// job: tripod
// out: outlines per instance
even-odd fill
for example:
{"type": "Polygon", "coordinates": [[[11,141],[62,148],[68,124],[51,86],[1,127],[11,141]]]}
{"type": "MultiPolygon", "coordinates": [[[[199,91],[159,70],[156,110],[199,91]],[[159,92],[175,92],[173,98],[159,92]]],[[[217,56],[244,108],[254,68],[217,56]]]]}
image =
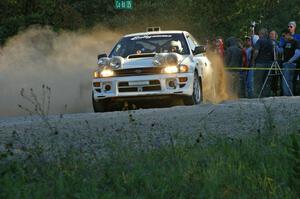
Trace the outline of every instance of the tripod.
{"type": "Polygon", "coordinates": [[[263,91],[270,76],[276,76],[280,75],[283,78],[284,82],[286,85],[292,97],[293,95],[293,94],[284,75],[283,74],[281,69],[277,61],[277,56],[275,48],[275,45],[277,44],[273,43],[273,50],[274,56],[274,60],[269,70],[266,78],[260,91],[258,98],[260,98],[263,91]],[[271,71],[274,70],[274,74],[271,74],[271,71]]]}

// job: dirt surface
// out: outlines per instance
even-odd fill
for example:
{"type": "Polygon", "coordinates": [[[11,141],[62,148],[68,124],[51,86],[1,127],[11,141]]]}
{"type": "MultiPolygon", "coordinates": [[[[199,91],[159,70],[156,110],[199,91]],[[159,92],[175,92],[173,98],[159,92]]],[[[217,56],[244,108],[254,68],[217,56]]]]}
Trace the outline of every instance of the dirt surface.
{"type": "Polygon", "coordinates": [[[277,132],[284,133],[300,132],[300,97],[275,97],[277,98],[253,99],[243,99],[235,101],[229,101],[218,104],[204,104],[192,106],[180,106],[167,108],[101,113],[88,113],[43,117],[36,116],[28,117],[0,118],[0,151],[7,150],[7,146],[11,147],[13,151],[23,151],[37,146],[41,146],[45,147],[45,151],[53,151],[62,149],[67,150],[74,147],[79,149],[87,153],[103,153],[107,152],[107,148],[113,145],[126,145],[131,144],[144,145],[148,148],[158,147],[166,143],[174,142],[178,143],[181,140],[192,143],[203,137],[211,136],[241,137],[263,133],[273,133],[277,132]]]}

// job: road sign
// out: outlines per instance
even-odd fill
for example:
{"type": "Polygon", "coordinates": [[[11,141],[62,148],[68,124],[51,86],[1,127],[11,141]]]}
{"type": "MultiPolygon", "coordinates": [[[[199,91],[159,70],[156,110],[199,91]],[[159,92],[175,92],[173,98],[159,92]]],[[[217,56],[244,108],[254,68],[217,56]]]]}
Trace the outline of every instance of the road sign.
{"type": "Polygon", "coordinates": [[[124,9],[131,10],[133,8],[133,4],[132,0],[115,0],[115,9],[120,9],[118,10],[124,9]]]}

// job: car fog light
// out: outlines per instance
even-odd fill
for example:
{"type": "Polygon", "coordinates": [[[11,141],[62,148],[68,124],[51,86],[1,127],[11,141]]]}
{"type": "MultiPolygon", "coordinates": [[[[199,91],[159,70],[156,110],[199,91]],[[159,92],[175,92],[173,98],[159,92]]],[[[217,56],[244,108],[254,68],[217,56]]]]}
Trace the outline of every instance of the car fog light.
{"type": "Polygon", "coordinates": [[[110,91],[111,89],[111,85],[107,84],[108,85],[105,85],[104,89],[105,87],[105,91],[110,91]]]}
{"type": "Polygon", "coordinates": [[[179,77],[179,82],[185,82],[189,79],[187,77],[179,77]]]}
{"type": "Polygon", "coordinates": [[[177,83],[176,79],[172,78],[171,79],[167,79],[166,82],[167,88],[170,89],[176,89],[177,85],[177,83]]]}
{"type": "Polygon", "coordinates": [[[101,83],[99,82],[93,82],[93,86],[96,87],[100,87],[101,85],[101,83]]]}
{"type": "Polygon", "coordinates": [[[174,88],[176,88],[176,85],[174,81],[169,81],[169,87],[174,88]]]}

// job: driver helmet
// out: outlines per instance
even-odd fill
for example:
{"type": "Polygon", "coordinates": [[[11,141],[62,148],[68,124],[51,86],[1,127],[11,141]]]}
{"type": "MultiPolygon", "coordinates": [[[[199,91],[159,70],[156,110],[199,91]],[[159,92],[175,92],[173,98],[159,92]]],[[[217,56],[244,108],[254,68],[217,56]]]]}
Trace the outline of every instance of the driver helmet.
{"type": "Polygon", "coordinates": [[[170,43],[170,52],[172,52],[181,53],[182,51],[182,46],[180,41],[178,41],[172,40],[170,43]]]}

